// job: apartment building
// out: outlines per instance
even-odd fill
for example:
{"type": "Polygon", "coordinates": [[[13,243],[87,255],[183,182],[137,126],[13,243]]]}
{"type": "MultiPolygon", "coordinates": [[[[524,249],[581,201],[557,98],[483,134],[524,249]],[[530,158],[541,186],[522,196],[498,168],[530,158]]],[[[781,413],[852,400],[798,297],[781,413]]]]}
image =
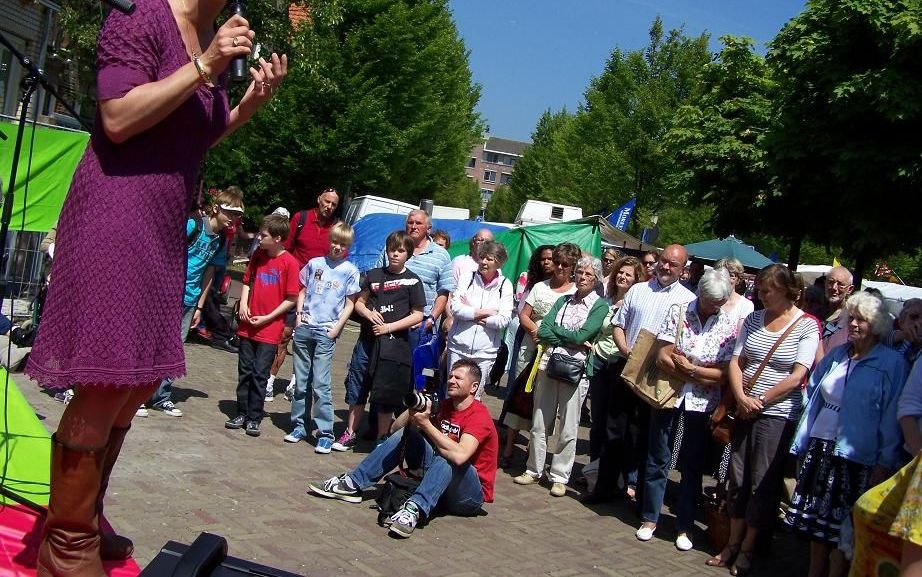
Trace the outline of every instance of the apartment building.
{"type": "Polygon", "coordinates": [[[510,182],[516,162],[521,159],[529,143],[495,137],[487,136],[483,141],[472,148],[465,170],[467,176],[479,183],[482,202],[485,206],[496,189],[499,185],[505,185],[510,182]]]}

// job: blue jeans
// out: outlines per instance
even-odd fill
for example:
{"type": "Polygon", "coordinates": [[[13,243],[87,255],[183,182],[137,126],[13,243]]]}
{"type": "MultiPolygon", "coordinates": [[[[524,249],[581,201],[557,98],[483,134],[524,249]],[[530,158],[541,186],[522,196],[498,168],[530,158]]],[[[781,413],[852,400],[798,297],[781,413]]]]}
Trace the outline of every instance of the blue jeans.
{"type": "Polygon", "coordinates": [[[469,463],[453,465],[435,451],[423,434],[416,427],[408,426],[390,436],[364,459],[349,475],[359,490],[363,490],[378,482],[384,475],[397,468],[400,455],[400,443],[405,434],[407,438],[405,457],[409,469],[424,469],[423,477],[411,499],[423,512],[428,517],[439,503],[447,513],[462,516],[473,516],[481,509],[483,502],[483,490],[476,469],[469,463]]]}
{"type": "Polygon", "coordinates": [[[293,427],[306,435],[305,419],[309,421],[312,404],[316,406],[314,419],[318,429],[318,438],[323,437],[333,438],[333,421],[334,417],[331,384],[331,370],[336,341],[327,337],[327,329],[320,327],[310,327],[304,323],[295,328],[292,338],[294,345],[294,369],[296,380],[296,385],[291,407],[291,420],[293,427]],[[311,396],[307,396],[310,388],[311,396]]]}
{"type": "MultiPolygon", "coordinates": [[[[147,404],[152,407],[156,407],[171,399],[172,386],[174,379],[164,378],[161,382],[158,388],[149,400],[147,404]]],[[[184,342],[190,329],[196,306],[184,306],[181,324],[181,340],[184,342]]]]}
{"type": "MultiPolygon", "coordinates": [[[[710,439],[707,427],[709,412],[684,411],[685,423],[679,465],[681,473],[676,526],[678,532],[688,532],[693,531],[698,497],[702,490],[702,480],[707,458],[710,439]]],[[[644,488],[642,496],[641,517],[643,521],[656,523],[661,510],[668,479],[669,467],[676,427],[681,409],[651,410],[649,444],[645,471],[644,488]]]]}

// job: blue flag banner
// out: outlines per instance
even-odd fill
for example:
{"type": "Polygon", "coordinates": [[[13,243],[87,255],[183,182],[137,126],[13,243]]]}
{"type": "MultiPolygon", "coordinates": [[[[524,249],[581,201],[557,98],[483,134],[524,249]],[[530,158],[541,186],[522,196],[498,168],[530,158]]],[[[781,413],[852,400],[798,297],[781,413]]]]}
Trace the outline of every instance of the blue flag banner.
{"type": "Polygon", "coordinates": [[[607,218],[612,224],[615,227],[622,231],[626,231],[633,211],[636,203],[636,197],[633,197],[626,203],[612,212],[607,218]]]}

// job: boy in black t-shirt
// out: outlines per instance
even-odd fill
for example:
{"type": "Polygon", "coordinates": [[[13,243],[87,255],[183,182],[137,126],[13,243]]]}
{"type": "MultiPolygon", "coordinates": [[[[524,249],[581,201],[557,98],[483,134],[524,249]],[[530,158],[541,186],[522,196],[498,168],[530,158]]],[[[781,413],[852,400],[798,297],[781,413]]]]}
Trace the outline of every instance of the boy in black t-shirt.
{"type": "Polygon", "coordinates": [[[381,438],[387,434],[394,411],[402,405],[403,397],[412,389],[411,354],[408,338],[408,329],[422,321],[425,296],[422,283],[418,276],[405,268],[406,261],[413,255],[414,243],[404,231],[395,231],[388,236],[385,244],[388,266],[369,270],[361,280],[361,291],[354,310],[362,318],[360,338],[354,347],[363,349],[364,355],[353,354],[353,364],[356,358],[367,357],[367,370],[362,371],[350,366],[350,374],[365,374],[364,378],[346,378],[346,401],[350,406],[345,431],[332,447],[336,451],[346,451],[354,446],[356,439],[355,429],[361,420],[370,390],[372,400],[378,407],[378,431],[381,438]]]}

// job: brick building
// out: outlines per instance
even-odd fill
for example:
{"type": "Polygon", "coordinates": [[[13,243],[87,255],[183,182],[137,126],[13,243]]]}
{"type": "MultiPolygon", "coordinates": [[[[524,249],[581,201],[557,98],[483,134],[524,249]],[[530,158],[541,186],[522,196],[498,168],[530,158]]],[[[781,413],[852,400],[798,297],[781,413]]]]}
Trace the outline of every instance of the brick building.
{"type": "Polygon", "coordinates": [[[488,136],[484,140],[471,149],[470,157],[465,167],[466,176],[478,182],[481,194],[482,204],[486,204],[498,186],[508,184],[512,176],[516,162],[521,158],[530,143],[488,136]]]}

